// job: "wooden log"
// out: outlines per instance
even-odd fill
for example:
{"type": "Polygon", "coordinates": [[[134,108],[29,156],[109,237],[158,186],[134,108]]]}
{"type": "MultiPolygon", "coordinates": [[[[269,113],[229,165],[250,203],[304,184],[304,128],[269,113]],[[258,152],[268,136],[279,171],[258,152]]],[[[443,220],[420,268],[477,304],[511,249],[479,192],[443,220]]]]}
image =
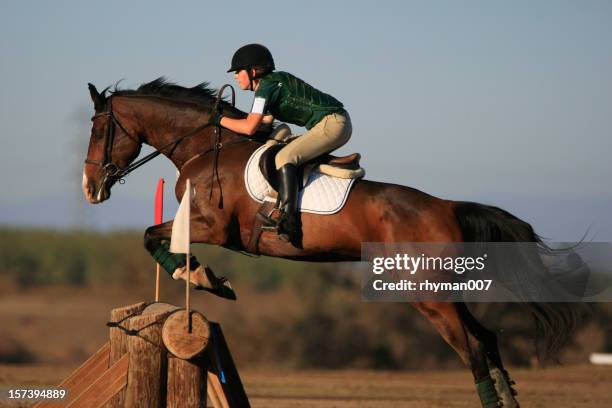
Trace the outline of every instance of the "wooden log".
{"type": "Polygon", "coordinates": [[[164,344],[170,353],[177,357],[187,360],[196,356],[202,352],[206,347],[208,343],[210,335],[210,325],[206,318],[198,312],[192,310],[188,315],[186,310],[181,310],[173,313],[168,317],[164,324],[162,331],[162,336],[164,344]],[[192,321],[189,321],[189,315],[192,321]]]}
{"type": "Polygon", "coordinates": [[[130,331],[128,339],[129,364],[128,377],[124,406],[128,408],[145,407],[161,407],[166,400],[167,366],[166,352],[161,341],[161,329],[163,321],[170,312],[161,312],[133,317],[127,320],[127,327],[130,331]]]}
{"type": "Polygon", "coordinates": [[[108,369],[109,363],[110,344],[108,342],[94,354],[85,362],[80,366],[67,378],[58,385],[58,389],[66,390],[66,397],[62,400],[55,401],[51,400],[45,401],[41,401],[33,406],[37,408],[55,408],[64,407],[75,399],[93,382],[108,369]]]}
{"type": "MultiPolygon", "coordinates": [[[[142,312],[146,305],[143,301],[135,304],[129,305],[124,307],[116,308],[111,311],[110,322],[119,324],[121,327],[111,327],[109,335],[110,337],[110,352],[109,367],[113,365],[121,359],[128,351],[128,336],[122,328],[126,326],[126,319],[131,316],[138,315],[142,312]]],[[[104,408],[123,408],[125,397],[125,391],[123,390],[110,399],[104,408]]]]}
{"type": "Polygon", "coordinates": [[[142,311],[142,315],[156,314],[158,313],[171,312],[177,310],[181,309],[180,308],[174,305],[162,302],[157,302],[149,305],[142,311]]]}
{"type": "Polygon", "coordinates": [[[207,369],[196,361],[184,360],[179,358],[168,356],[168,363],[167,403],[167,408],[206,408],[207,394],[207,369]]]}

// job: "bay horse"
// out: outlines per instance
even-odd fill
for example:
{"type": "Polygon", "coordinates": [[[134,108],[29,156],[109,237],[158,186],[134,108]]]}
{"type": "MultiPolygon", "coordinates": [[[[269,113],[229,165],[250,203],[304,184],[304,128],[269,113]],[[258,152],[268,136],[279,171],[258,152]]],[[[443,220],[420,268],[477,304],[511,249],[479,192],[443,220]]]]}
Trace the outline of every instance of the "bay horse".
{"type": "MultiPolygon", "coordinates": [[[[165,155],[181,171],[175,189],[177,200],[183,196],[186,178],[190,178],[195,193],[192,204],[191,225],[191,242],[217,245],[240,251],[246,250],[260,204],[248,196],[243,179],[244,168],[250,156],[265,140],[265,132],[249,138],[226,129],[216,129],[208,121],[216,101],[215,92],[205,83],[186,89],[159,78],[134,90],[99,91],[89,83],[89,88],[95,111],[83,177],[83,189],[86,199],[93,204],[108,200],[113,185],[132,169],[144,142],[165,155]]],[[[409,187],[360,179],[354,185],[344,208],[334,215],[301,214],[302,238],[300,248],[279,240],[275,232],[263,232],[259,242],[259,253],[269,256],[308,261],[360,261],[362,242],[396,243],[401,242],[541,242],[528,223],[499,208],[478,203],[444,200],[409,187]]],[[[518,407],[514,384],[502,363],[495,333],[484,327],[471,313],[465,303],[413,302],[412,306],[426,318],[472,371],[479,397],[484,407],[518,407]]],[[[553,355],[569,339],[579,315],[571,305],[560,303],[527,303],[526,307],[539,325],[546,353],[553,355]]],[[[152,254],[167,251],[163,244],[171,238],[172,221],[147,228],[144,238],[146,249],[152,254]]],[[[223,99],[219,105],[226,117],[243,118],[247,115],[223,99]]]]}

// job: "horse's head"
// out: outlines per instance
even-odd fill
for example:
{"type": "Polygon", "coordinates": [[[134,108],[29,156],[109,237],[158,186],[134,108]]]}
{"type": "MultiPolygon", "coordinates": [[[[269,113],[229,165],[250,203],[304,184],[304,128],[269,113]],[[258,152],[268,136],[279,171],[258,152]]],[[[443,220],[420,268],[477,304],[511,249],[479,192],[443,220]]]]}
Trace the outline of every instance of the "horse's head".
{"type": "Polygon", "coordinates": [[[110,197],[111,187],[118,181],[122,181],[122,172],[138,155],[142,145],[138,136],[130,133],[128,129],[132,128],[129,117],[119,117],[117,111],[113,111],[113,96],[105,97],[106,89],[99,93],[93,84],[88,84],[91,97],[94,105],[95,113],[92,119],[92,125],[89,145],[84,167],[83,180],[83,192],[88,202],[95,204],[105,201],[110,197]]]}

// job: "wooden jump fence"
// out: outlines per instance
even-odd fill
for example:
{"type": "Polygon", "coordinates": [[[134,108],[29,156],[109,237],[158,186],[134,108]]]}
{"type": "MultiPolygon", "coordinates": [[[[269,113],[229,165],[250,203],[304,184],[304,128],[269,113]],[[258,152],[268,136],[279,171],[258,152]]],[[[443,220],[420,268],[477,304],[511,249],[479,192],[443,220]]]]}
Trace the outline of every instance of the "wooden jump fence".
{"type": "Polygon", "coordinates": [[[195,408],[206,407],[208,398],[214,408],[234,408],[251,407],[218,322],[210,322],[199,312],[191,310],[188,315],[186,310],[166,303],[155,303],[148,305],[143,302],[111,310],[110,340],[57,387],[67,391],[67,396],[62,400],[38,402],[34,407],[41,408],[101,408],[127,408],[144,407],[195,408]]]}

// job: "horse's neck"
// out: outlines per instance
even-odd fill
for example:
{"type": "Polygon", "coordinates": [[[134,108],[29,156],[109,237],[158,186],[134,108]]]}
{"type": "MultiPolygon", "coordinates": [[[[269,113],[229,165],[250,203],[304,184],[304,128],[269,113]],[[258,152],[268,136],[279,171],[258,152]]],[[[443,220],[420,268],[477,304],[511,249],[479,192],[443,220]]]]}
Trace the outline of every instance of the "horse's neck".
{"type": "MultiPolygon", "coordinates": [[[[139,126],[145,143],[153,147],[169,158],[179,170],[192,158],[214,147],[215,142],[214,127],[207,127],[182,139],[177,145],[172,142],[177,141],[199,127],[207,123],[208,119],[206,113],[193,109],[180,109],[174,106],[169,106],[161,101],[153,99],[134,99],[129,102],[132,102],[133,117],[138,118],[139,126]]],[[[223,141],[226,141],[228,137],[232,139],[241,137],[224,129],[223,133],[224,137],[223,141]]]]}
{"type": "MultiPolygon", "coordinates": [[[[119,111],[132,121],[134,132],[140,135],[145,143],[153,147],[170,159],[179,171],[189,161],[195,157],[213,149],[217,140],[214,126],[209,126],[196,133],[190,135],[175,145],[173,143],[199,127],[207,123],[209,118],[206,113],[195,109],[181,107],[156,98],[144,97],[120,98],[114,106],[119,111]]],[[[245,138],[228,129],[222,128],[219,142],[223,145],[230,145],[245,138]]]]}

